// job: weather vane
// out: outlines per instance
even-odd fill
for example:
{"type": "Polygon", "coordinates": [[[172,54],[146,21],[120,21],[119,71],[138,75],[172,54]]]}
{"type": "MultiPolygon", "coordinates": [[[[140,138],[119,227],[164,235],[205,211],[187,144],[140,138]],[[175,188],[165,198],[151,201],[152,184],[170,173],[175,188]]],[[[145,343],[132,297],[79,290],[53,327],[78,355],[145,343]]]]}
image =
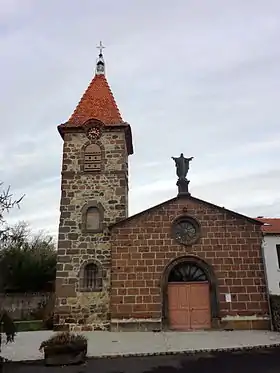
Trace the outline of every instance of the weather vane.
{"type": "Polygon", "coordinates": [[[99,48],[99,52],[101,56],[102,54],[102,50],[106,47],[104,46],[103,45],[101,40],[99,44],[97,47],[98,50],[99,48]]]}

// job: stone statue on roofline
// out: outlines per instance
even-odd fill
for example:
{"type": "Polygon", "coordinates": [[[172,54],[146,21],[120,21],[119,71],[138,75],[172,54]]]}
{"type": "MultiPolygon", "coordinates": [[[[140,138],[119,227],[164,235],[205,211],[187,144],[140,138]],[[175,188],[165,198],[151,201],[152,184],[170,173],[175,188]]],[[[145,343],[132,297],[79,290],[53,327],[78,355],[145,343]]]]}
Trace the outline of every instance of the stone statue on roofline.
{"type": "Polygon", "coordinates": [[[176,169],[176,173],[178,177],[178,180],[176,185],[178,186],[178,194],[181,195],[188,195],[190,194],[188,190],[189,179],[188,181],[187,178],[186,179],[189,169],[190,161],[192,161],[193,157],[187,158],[183,157],[185,156],[181,152],[180,157],[171,157],[175,162],[176,169]]]}
{"type": "Polygon", "coordinates": [[[172,158],[175,162],[176,168],[176,172],[179,179],[186,179],[187,174],[189,170],[189,164],[193,157],[187,158],[184,157],[183,152],[182,154],[181,152],[180,157],[177,158],[173,157],[172,158]]]}

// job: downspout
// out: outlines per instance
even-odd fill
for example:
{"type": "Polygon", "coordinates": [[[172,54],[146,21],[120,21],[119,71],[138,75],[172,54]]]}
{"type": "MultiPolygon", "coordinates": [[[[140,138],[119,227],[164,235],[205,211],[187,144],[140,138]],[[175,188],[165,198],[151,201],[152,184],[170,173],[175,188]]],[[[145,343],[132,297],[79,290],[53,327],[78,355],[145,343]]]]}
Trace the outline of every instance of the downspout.
{"type": "Polygon", "coordinates": [[[265,249],[265,245],[264,234],[263,236],[261,246],[262,259],[263,259],[264,272],[266,287],[266,292],[267,296],[268,306],[270,321],[270,327],[271,331],[275,331],[274,330],[272,315],[271,304],[270,299],[270,295],[268,283],[267,269],[265,255],[264,251],[265,249]]]}

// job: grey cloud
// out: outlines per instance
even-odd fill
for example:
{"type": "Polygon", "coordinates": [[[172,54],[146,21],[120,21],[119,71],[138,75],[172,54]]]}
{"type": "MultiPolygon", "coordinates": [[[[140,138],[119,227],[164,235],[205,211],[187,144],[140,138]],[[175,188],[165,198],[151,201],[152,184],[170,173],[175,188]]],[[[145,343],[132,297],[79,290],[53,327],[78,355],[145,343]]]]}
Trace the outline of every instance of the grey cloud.
{"type": "MultiPolygon", "coordinates": [[[[247,176],[229,179],[225,173],[224,180],[219,180],[220,174],[217,175],[218,180],[199,179],[199,177],[191,179],[190,190],[193,196],[253,217],[259,215],[280,217],[280,200],[278,190],[278,186],[280,182],[280,168],[269,172],[257,173],[247,176]]],[[[151,207],[155,200],[160,203],[167,199],[175,197],[177,192],[176,181],[175,177],[164,180],[163,179],[132,188],[131,193],[131,199],[133,203],[133,213],[140,212],[144,203],[146,208],[151,207]],[[139,201],[141,195],[142,200],[139,201]]]]}
{"type": "Polygon", "coordinates": [[[101,38],[106,46],[105,53],[107,77],[124,118],[131,123],[134,138],[135,152],[130,161],[131,188],[130,213],[137,212],[176,195],[175,172],[171,157],[182,152],[195,157],[190,172],[192,194],[250,215],[279,214],[279,200],[277,191],[280,155],[278,149],[280,107],[279,103],[280,7],[279,0],[255,0],[227,2],[220,0],[205,2],[179,0],[172,4],[166,0],[154,1],[105,0],[101,3],[96,0],[74,1],[63,0],[43,2],[14,0],[5,2],[0,11],[0,30],[1,66],[0,108],[1,114],[0,165],[1,179],[17,193],[27,193],[21,210],[12,212],[10,219],[29,219],[36,229],[49,227],[56,235],[59,214],[60,176],[62,145],[56,126],[68,119],[93,75],[97,43],[101,38]]]}

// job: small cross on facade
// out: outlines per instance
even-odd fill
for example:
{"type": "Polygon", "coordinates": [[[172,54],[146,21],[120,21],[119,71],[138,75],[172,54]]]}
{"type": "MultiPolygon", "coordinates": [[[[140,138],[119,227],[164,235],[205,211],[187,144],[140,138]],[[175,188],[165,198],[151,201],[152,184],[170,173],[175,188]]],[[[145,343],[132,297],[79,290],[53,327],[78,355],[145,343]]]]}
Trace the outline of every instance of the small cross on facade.
{"type": "Polygon", "coordinates": [[[101,40],[99,44],[97,47],[98,50],[99,48],[99,53],[102,54],[102,50],[106,47],[104,46],[103,45],[101,40]]]}

